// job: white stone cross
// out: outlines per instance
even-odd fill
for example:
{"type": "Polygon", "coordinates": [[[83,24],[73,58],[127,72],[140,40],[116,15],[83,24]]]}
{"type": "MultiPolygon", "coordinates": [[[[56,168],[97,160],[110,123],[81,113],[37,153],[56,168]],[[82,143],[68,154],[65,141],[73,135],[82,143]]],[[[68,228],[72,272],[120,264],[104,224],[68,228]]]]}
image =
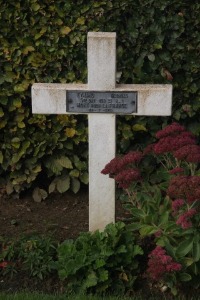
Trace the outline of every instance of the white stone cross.
{"type": "Polygon", "coordinates": [[[126,114],[126,107],[133,110],[127,114],[145,116],[167,116],[171,114],[172,98],[172,86],[168,85],[128,84],[116,85],[116,33],[98,32],[89,32],[87,39],[87,50],[88,80],[88,84],[75,84],[37,83],[32,85],[32,112],[35,114],[88,114],[89,130],[89,230],[93,231],[97,229],[103,230],[107,224],[115,221],[115,182],[107,176],[101,174],[101,171],[109,161],[115,157],[116,139],[116,114],[126,114]],[[129,104],[129,93],[131,99],[129,104]]]}

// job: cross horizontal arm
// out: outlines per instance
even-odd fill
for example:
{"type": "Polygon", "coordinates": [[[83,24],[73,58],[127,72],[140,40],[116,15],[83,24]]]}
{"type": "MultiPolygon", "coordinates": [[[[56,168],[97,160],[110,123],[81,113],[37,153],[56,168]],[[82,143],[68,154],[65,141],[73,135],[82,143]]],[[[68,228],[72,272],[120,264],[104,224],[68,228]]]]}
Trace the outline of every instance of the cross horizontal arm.
{"type": "MultiPolygon", "coordinates": [[[[148,84],[125,84],[120,85],[116,85],[116,87],[107,92],[137,92],[138,96],[137,103],[137,112],[131,113],[131,115],[156,116],[166,116],[171,115],[172,99],[172,85],[148,84]]],[[[35,83],[32,87],[32,112],[38,114],[73,114],[67,111],[66,98],[66,91],[80,90],[92,91],[92,89],[89,90],[87,84],[58,84],[52,83],[48,84],[42,83],[35,83]]],[[[88,113],[80,113],[83,114],[89,114],[88,113]]]]}

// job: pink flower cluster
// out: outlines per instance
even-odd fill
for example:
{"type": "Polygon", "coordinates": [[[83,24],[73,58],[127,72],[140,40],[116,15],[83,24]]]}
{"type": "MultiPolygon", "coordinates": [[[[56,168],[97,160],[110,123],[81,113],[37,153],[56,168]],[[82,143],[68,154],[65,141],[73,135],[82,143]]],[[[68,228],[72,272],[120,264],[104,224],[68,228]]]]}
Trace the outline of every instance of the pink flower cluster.
{"type": "MultiPolygon", "coordinates": [[[[174,155],[173,156],[179,160],[183,160],[187,162],[198,163],[200,162],[200,146],[196,144],[196,139],[194,135],[186,130],[185,127],[175,122],[172,124],[157,132],[156,137],[158,140],[155,144],[151,145],[155,154],[162,154],[170,152],[174,155]]],[[[147,148],[146,150],[147,154],[150,149],[151,148],[147,148]]]]}
{"type": "Polygon", "coordinates": [[[178,135],[173,134],[172,136],[167,136],[163,138],[160,139],[154,146],[154,152],[157,154],[162,154],[168,152],[172,152],[172,153],[177,150],[186,145],[190,145],[195,143],[195,138],[192,134],[192,133],[185,131],[182,132],[177,134],[178,135]]]}
{"type": "Polygon", "coordinates": [[[200,161],[200,146],[196,145],[186,145],[181,148],[175,151],[174,152],[173,154],[175,158],[177,158],[179,160],[184,160],[188,162],[197,163],[199,163],[200,161]]]}
{"type": "Polygon", "coordinates": [[[181,226],[183,229],[187,229],[192,227],[192,225],[191,218],[195,215],[197,214],[197,210],[195,209],[189,209],[189,210],[180,215],[176,223],[176,224],[181,226]]]}
{"type": "Polygon", "coordinates": [[[159,139],[169,136],[174,136],[172,135],[176,136],[182,132],[185,131],[185,127],[175,122],[171,123],[173,124],[167,126],[163,129],[157,132],[156,134],[156,138],[159,139]]]}
{"type": "Polygon", "coordinates": [[[180,199],[185,199],[187,203],[191,204],[195,201],[200,201],[200,176],[183,176],[180,175],[175,177],[170,180],[169,185],[167,192],[168,196],[172,199],[177,199],[182,198],[180,199]]]}
{"type": "Polygon", "coordinates": [[[119,183],[119,187],[124,188],[128,188],[131,182],[136,181],[140,181],[141,179],[141,175],[140,170],[131,168],[128,168],[123,170],[115,176],[115,181],[119,183]]]}
{"type": "Polygon", "coordinates": [[[180,208],[181,208],[185,205],[185,201],[182,199],[177,199],[173,201],[172,204],[172,210],[174,215],[175,215],[179,212],[180,208]]]}
{"type": "Polygon", "coordinates": [[[121,187],[127,189],[133,181],[140,181],[141,179],[141,175],[139,169],[135,167],[140,163],[141,159],[142,160],[143,156],[142,152],[136,151],[132,151],[122,157],[117,157],[111,160],[105,167],[101,172],[103,174],[109,174],[109,176],[113,178],[118,182],[120,188],[121,187]]]}
{"type": "Polygon", "coordinates": [[[5,261],[4,261],[0,263],[0,268],[6,268],[7,267],[9,263],[5,261]]]}
{"type": "Polygon", "coordinates": [[[148,258],[149,257],[147,273],[152,280],[154,281],[158,281],[160,280],[168,273],[180,271],[182,267],[181,264],[174,262],[171,256],[167,255],[165,249],[159,246],[158,246],[149,254],[148,258]]]}

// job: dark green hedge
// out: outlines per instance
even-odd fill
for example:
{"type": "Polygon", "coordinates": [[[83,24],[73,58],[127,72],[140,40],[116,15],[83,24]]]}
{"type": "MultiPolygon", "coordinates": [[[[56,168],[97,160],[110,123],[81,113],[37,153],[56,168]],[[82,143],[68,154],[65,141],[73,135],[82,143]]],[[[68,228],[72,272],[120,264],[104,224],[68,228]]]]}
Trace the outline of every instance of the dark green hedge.
{"type": "MultiPolygon", "coordinates": [[[[118,118],[118,151],[124,151],[136,144],[146,143],[160,127],[174,119],[182,123],[196,134],[200,134],[200,69],[199,65],[200,57],[200,0],[189,1],[161,0],[128,0],[102,1],[80,0],[76,1],[68,0],[30,0],[24,1],[0,0],[0,139],[1,143],[0,156],[0,166],[1,186],[6,188],[8,193],[21,190],[39,185],[47,189],[51,181],[50,192],[56,189],[61,192],[65,191],[70,186],[76,192],[79,188],[81,182],[87,183],[87,123],[85,117],[69,116],[39,116],[31,114],[31,100],[30,93],[31,85],[35,82],[87,82],[86,43],[87,31],[117,31],[117,70],[123,73],[119,82],[128,83],[172,83],[174,88],[173,103],[173,116],[169,118],[136,118],[130,117],[118,118]]],[[[46,197],[46,193],[42,190],[35,189],[35,195],[37,199],[46,197]]]]}

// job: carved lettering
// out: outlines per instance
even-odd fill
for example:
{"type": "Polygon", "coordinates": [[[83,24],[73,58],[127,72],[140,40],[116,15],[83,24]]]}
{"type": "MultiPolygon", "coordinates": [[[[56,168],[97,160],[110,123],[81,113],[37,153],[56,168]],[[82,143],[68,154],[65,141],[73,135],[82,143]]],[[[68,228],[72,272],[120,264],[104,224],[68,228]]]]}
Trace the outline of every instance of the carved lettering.
{"type": "Polygon", "coordinates": [[[94,113],[108,113],[129,114],[137,111],[137,92],[117,92],[89,91],[67,91],[67,111],[72,112],[79,113],[83,112],[94,113]]]}

